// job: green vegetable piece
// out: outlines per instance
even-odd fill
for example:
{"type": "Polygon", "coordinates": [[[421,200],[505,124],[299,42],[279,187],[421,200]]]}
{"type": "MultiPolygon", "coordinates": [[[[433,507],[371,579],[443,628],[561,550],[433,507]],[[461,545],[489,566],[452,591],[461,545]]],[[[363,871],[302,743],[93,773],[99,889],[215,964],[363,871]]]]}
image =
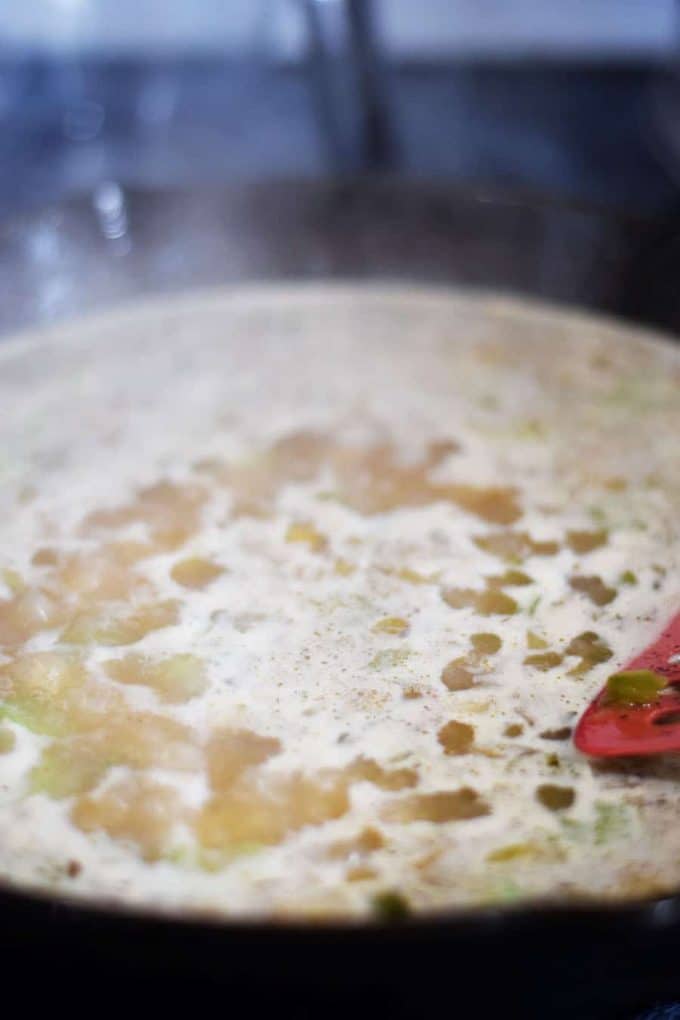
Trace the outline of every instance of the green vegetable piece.
{"type": "Polygon", "coordinates": [[[517,883],[510,879],[501,884],[499,891],[499,898],[504,901],[509,902],[515,901],[521,897],[523,891],[521,886],[517,883]]]}
{"type": "Polygon", "coordinates": [[[399,667],[405,663],[412,653],[408,649],[402,649],[389,648],[380,651],[369,661],[368,668],[372,669],[381,670],[399,667]]]}
{"type": "Polygon", "coordinates": [[[8,753],[13,750],[16,742],[15,734],[12,730],[4,726],[0,726],[0,754],[8,753]]]}
{"type": "Polygon", "coordinates": [[[619,839],[625,839],[629,834],[631,826],[631,810],[628,805],[598,801],[595,806],[594,841],[596,845],[603,845],[611,841],[619,839]]]}
{"type": "Polygon", "coordinates": [[[620,577],[620,582],[627,585],[636,585],[638,581],[636,574],[630,570],[625,570],[620,577]]]}
{"type": "Polygon", "coordinates": [[[609,703],[625,705],[640,705],[647,704],[655,700],[660,692],[668,685],[664,677],[650,670],[641,669],[620,672],[612,675],[607,679],[606,694],[606,701],[609,703]]]}
{"type": "Polygon", "coordinates": [[[399,892],[393,890],[389,890],[378,894],[373,898],[372,903],[373,910],[377,919],[384,921],[390,922],[403,920],[410,915],[411,909],[407,899],[399,892]]]}
{"type": "Polygon", "coordinates": [[[98,755],[93,747],[73,741],[66,740],[53,742],[43,750],[41,758],[31,771],[29,779],[31,793],[42,793],[54,799],[61,799],[90,791],[100,782],[112,762],[98,755]]]}

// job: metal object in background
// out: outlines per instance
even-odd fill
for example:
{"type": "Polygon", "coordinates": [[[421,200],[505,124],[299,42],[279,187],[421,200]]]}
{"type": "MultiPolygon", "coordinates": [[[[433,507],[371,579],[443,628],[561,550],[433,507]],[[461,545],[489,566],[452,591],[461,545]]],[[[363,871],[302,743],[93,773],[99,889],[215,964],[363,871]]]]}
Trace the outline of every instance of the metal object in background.
{"type": "Polygon", "coordinates": [[[358,93],[360,105],[358,113],[360,152],[363,166],[370,170],[386,170],[393,163],[395,142],[389,118],[387,102],[380,74],[380,61],[375,29],[372,0],[345,0],[346,4],[353,60],[356,71],[358,93]]]}
{"type": "Polygon", "coordinates": [[[330,170],[336,173],[383,171],[393,166],[395,154],[394,132],[390,120],[371,0],[302,0],[308,39],[308,61],[319,128],[330,158],[330,170]]]}

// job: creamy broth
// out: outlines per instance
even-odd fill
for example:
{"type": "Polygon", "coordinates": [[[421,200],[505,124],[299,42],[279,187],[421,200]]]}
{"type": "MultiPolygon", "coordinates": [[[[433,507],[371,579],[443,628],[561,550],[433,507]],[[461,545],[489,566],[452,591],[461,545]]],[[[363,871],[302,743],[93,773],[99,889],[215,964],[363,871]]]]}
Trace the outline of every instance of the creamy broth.
{"type": "Polygon", "coordinates": [[[576,719],[608,676],[653,638],[679,605],[680,356],[673,345],[617,325],[531,305],[424,289],[271,287],[160,301],[7,343],[0,351],[0,505],[0,874],[12,883],[109,901],[237,916],[357,915],[545,899],[622,898],[659,894],[680,882],[680,832],[675,825],[680,771],[673,758],[599,765],[578,754],[570,739],[576,719]]]}

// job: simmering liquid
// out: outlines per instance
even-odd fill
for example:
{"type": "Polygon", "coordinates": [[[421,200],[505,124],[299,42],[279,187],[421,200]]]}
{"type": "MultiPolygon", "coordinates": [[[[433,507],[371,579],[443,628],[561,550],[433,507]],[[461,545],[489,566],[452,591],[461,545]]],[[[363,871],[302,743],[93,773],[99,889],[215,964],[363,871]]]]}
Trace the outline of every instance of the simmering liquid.
{"type": "Polygon", "coordinates": [[[680,604],[680,355],[671,344],[607,323],[514,303],[415,288],[262,288],[152,303],[8,343],[0,352],[0,874],[11,883],[78,896],[231,916],[376,915],[538,899],[626,898],[661,893],[680,883],[679,770],[673,758],[597,765],[575,751],[570,738],[576,719],[606,678],[649,642],[680,604]]]}

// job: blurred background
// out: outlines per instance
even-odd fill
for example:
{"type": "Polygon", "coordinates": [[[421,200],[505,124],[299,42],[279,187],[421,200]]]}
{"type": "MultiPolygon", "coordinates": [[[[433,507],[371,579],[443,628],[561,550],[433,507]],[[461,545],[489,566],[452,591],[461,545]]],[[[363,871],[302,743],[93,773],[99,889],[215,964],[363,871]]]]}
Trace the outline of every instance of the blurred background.
{"type": "Polygon", "coordinates": [[[252,278],[390,277],[499,288],[586,306],[679,330],[680,306],[675,267],[680,261],[680,91],[676,65],[680,46],[680,7],[674,0],[189,0],[3,0],[0,4],[0,282],[7,296],[0,306],[0,332],[145,293],[252,278]]]}
{"type": "Polygon", "coordinates": [[[0,212],[41,205],[113,180],[132,187],[196,187],[263,177],[305,177],[378,171],[596,204],[650,214],[674,200],[680,181],[680,134],[676,133],[673,68],[680,36],[675,0],[356,0],[5,0],[0,6],[0,212]]]}

